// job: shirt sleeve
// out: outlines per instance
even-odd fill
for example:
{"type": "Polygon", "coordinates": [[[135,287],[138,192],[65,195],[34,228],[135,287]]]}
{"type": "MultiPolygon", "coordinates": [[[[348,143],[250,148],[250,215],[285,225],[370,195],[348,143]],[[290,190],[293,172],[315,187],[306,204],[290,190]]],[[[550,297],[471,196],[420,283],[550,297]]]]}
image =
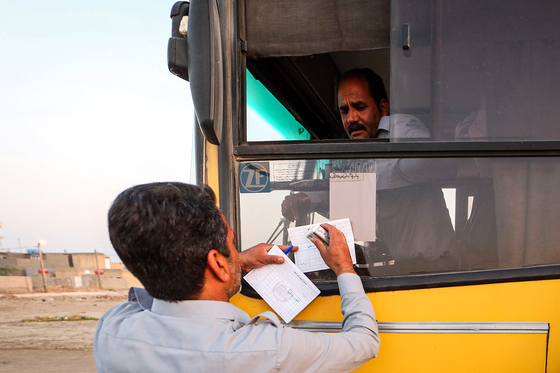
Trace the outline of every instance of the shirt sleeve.
{"type": "Polygon", "coordinates": [[[310,212],[316,212],[328,218],[329,216],[329,191],[312,191],[310,192],[305,192],[311,200],[310,205],[310,209],[309,207],[310,212]]]}
{"type": "Polygon", "coordinates": [[[356,369],[377,355],[380,344],[377,324],[372,304],[364,291],[360,278],[355,274],[346,273],[339,276],[338,280],[341,297],[341,310],[344,315],[342,333],[313,333],[286,327],[279,329],[278,354],[277,365],[280,371],[293,372],[349,372],[356,369]]]}
{"type": "MultiPolygon", "coordinates": [[[[381,159],[377,160],[378,185],[377,190],[393,189],[436,180],[440,180],[455,177],[457,172],[458,164],[457,159],[439,159],[431,158],[427,159],[405,158],[400,159],[381,159]]],[[[394,114],[390,116],[391,123],[389,136],[392,142],[397,142],[400,140],[429,138],[430,134],[429,130],[421,120],[411,115],[403,114],[394,114]]]]}

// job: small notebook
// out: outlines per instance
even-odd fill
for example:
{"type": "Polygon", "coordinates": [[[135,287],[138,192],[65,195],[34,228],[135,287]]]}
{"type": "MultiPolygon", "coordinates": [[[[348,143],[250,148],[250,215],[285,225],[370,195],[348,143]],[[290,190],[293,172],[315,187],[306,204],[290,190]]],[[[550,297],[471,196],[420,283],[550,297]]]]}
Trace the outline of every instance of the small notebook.
{"type": "Polygon", "coordinates": [[[270,255],[276,255],[283,256],[285,260],[283,264],[270,264],[257,269],[251,270],[244,278],[286,323],[288,323],[319,295],[320,291],[313,283],[283,252],[278,246],[274,246],[268,253],[270,255]]]}

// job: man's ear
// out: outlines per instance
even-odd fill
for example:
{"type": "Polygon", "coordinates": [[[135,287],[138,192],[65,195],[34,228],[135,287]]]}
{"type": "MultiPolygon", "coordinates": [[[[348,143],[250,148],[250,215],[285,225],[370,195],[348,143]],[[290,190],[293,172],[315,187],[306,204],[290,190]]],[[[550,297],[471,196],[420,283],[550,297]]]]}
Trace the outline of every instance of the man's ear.
{"type": "Polygon", "coordinates": [[[214,249],[209,251],[207,258],[207,264],[210,271],[214,274],[216,278],[223,282],[226,282],[230,280],[230,269],[228,263],[227,258],[214,249]]]}
{"type": "Polygon", "coordinates": [[[388,116],[389,114],[389,104],[387,100],[386,99],[382,99],[380,102],[379,107],[380,105],[380,110],[383,116],[388,116]]]}

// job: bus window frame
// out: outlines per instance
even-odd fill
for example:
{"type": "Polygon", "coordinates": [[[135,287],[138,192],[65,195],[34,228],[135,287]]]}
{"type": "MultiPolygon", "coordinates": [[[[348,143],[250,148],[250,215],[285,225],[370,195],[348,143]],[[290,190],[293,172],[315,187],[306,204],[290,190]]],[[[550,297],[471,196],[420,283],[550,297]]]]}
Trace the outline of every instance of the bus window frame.
{"type": "MultiPolygon", "coordinates": [[[[239,163],[249,161],[270,161],[294,159],[301,160],[371,158],[467,158],[560,157],[560,141],[526,141],[522,140],[492,141],[417,141],[389,142],[385,140],[326,140],[251,142],[246,141],[246,56],[245,35],[238,33],[236,23],[234,27],[235,43],[232,59],[233,94],[232,121],[224,124],[224,131],[229,131],[231,143],[220,146],[222,168],[227,158],[227,172],[233,176],[233,186],[220,182],[220,195],[227,196],[228,203],[221,206],[224,212],[233,222],[237,234],[241,232],[240,225],[238,176],[239,163]]],[[[514,282],[555,279],[560,279],[560,263],[503,269],[473,270],[442,273],[413,274],[375,278],[361,277],[366,292],[378,292],[514,282]]],[[[339,295],[338,283],[334,280],[316,282],[322,296],[339,295]]],[[[242,294],[255,298],[261,298],[244,280],[242,294]]],[[[242,25],[244,21],[241,16],[238,22],[242,25]]]]}
{"type": "MultiPolygon", "coordinates": [[[[396,143],[373,141],[339,140],[323,140],[319,141],[295,142],[269,142],[236,144],[233,148],[236,167],[241,162],[263,160],[269,161],[295,159],[300,160],[327,159],[380,158],[443,158],[447,157],[468,158],[552,157],[560,155],[560,141],[508,142],[438,142],[396,143]]],[[[560,278],[560,264],[551,264],[503,269],[469,270],[446,273],[415,274],[381,277],[361,277],[366,292],[377,292],[460,286],[525,281],[556,279],[560,278]]],[[[335,280],[316,282],[323,296],[340,294],[335,280]]],[[[242,293],[250,297],[260,298],[249,286],[245,286],[242,293]]]]}

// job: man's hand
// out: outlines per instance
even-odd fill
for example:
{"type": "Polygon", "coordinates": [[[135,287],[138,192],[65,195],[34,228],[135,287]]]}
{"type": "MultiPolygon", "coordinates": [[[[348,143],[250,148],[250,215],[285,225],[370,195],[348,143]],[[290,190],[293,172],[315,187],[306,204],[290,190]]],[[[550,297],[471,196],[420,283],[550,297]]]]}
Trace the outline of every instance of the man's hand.
{"type": "Polygon", "coordinates": [[[309,212],[311,202],[311,198],[304,193],[299,193],[295,194],[291,194],[285,197],[281,207],[283,216],[290,221],[299,220],[301,217],[309,212]]]}
{"type": "Polygon", "coordinates": [[[337,276],[344,273],[355,273],[353,266],[351,257],[344,234],[334,226],[325,223],[320,225],[328,231],[330,239],[329,247],[327,248],[323,242],[317,238],[313,237],[311,240],[319,250],[322,257],[326,264],[334,271],[337,276]]]}
{"type": "MultiPolygon", "coordinates": [[[[257,245],[239,253],[239,260],[242,270],[248,272],[253,269],[261,267],[268,264],[280,264],[284,262],[284,258],[282,256],[274,255],[269,255],[268,252],[274,245],[261,243],[257,245]]],[[[284,250],[288,248],[288,246],[279,246],[280,250],[284,250]]],[[[295,246],[290,251],[297,251],[299,247],[295,246]]]]}

